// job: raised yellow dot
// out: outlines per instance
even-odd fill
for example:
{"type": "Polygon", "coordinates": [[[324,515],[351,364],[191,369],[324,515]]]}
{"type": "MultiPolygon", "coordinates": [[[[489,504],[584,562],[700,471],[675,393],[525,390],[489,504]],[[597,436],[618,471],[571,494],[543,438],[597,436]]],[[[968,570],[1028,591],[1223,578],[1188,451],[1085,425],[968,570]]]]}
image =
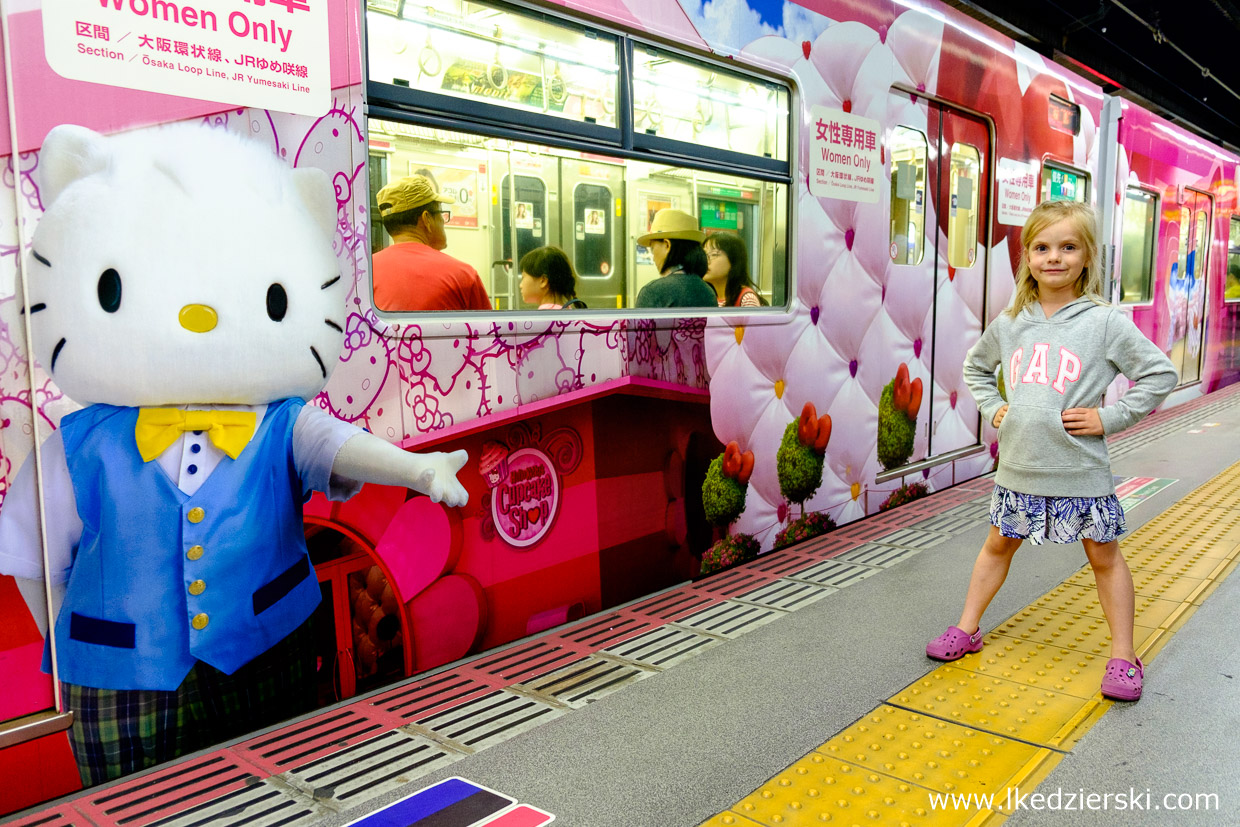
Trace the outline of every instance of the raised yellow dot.
{"type": "Polygon", "coordinates": [[[743,339],[745,330],[744,326],[736,326],[734,329],[734,334],[737,345],[741,344],[743,339]]]}
{"type": "Polygon", "coordinates": [[[785,383],[781,378],[774,383],[774,388],[777,398],[781,399],[785,388],[785,383]]]}
{"type": "Polygon", "coordinates": [[[187,519],[192,523],[200,523],[205,517],[205,511],[200,507],[194,507],[187,513],[187,519]]]}
{"type": "Polygon", "coordinates": [[[851,485],[851,496],[852,500],[856,501],[858,499],[861,492],[861,487],[860,483],[856,482],[851,485]]]}
{"type": "Polygon", "coordinates": [[[192,618],[191,625],[196,630],[202,630],[206,628],[209,622],[209,618],[207,614],[203,613],[199,613],[192,618]]]}
{"type": "Polygon", "coordinates": [[[204,553],[204,548],[200,545],[195,545],[188,550],[186,555],[189,560],[195,561],[201,558],[204,553]]]}
{"type": "Polygon", "coordinates": [[[197,596],[202,594],[206,590],[206,585],[204,580],[199,579],[189,583],[188,590],[191,595],[197,596]]]}

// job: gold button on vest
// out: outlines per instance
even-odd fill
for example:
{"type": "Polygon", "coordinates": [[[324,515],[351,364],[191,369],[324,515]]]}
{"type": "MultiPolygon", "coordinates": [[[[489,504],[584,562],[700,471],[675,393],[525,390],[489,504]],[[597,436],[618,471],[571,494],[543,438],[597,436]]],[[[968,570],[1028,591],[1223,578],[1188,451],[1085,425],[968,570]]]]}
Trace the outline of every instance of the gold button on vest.
{"type": "Polygon", "coordinates": [[[187,552],[187,559],[196,561],[204,555],[204,548],[200,545],[194,545],[187,552]]]}
{"type": "Polygon", "coordinates": [[[194,507],[188,512],[187,517],[191,523],[200,523],[205,517],[205,511],[200,507],[194,507]]]}
{"type": "Polygon", "coordinates": [[[188,590],[191,595],[197,596],[202,594],[205,590],[206,586],[205,581],[200,579],[192,582],[188,585],[188,590]]]}
{"type": "Polygon", "coordinates": [[[191,624],[195,630],[201,630],[205,629],[209,622],[208,614],[200,613],[193,617],[191,624]]]}

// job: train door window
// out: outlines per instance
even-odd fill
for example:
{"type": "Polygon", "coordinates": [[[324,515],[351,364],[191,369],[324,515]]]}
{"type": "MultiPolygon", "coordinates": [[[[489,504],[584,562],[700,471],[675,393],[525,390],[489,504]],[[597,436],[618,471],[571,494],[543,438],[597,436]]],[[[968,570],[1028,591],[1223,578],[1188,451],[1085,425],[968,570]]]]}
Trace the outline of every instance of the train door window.
{"type": "Polygon", "coordinates": [[[1232,217],[1229,223],[1230,227],[1228,248],[1227,267],[1225,286],[1225,300],[1240,300],[1240,218],[1232,217]]]}
{"type": "Polygon", "coordinates": [[[954,142],[951,146],[950,175],[950,209],[948,225],[948,263],[954,267],[972,267],[977,257],[977,236],[980,188],[979,183],[981,165],[978,147],[954,142]]]}
{"type": "Polygon", "coordinates": [[[892,175],[890,206],[891,210],[889,239],[891,256],[894,263],[906,265],[920,264],[924,254],[926,199],[926,169],[928,152],[926,135],[922,131],[904,126],[895,126],[891,139],[892,175]]]}
{"type": "Polygon", "coordinates": [[[548,118],[614,127],[619,69],[619,40],[609,33],[575,26],[543,14],[488,5],[467,0],[438,0],[434,3],[381,3],[367,2],[367,60],[370,79],[394,86],[427,91],[457,99],[456,109],[466,115],[472,102],[481,101],[548,118]]]}
{"type": "MultiPolygon", "coordinates": [[[[382,141],[372,142],[371,151],[369,155],[369,166],[368,173],[371,199],[370,208],[370,215],[379,215],[376,194],[386,183],[390,179],[388,162],[386,153],[375,149],[387,149],[390,145],[382,141]]],[[[372,255],[390,244],[392,240],[380,222],[373,222],[371,229],[371,251],[372,255]]]]}
{"type": "Polygon", "coordinates": [[[637,133],[781,161],[787,161],[788,89],[775,84],[770,84],[684,59],[650,47],[638,46],[634,52],[633,121],[637,133]]]}
{"type": "Polygon", "coordinates": [[[1179,248],[1169,273],[1166,288],[1166,299],[1171,325],[1171,343],[1169,355],[1179,371],[1181,385],[1199,381],[1204,348],[1209,230],[1212,211],[1212,199],[1207,193],[1185,188],[1178,223],[1179,248]]]}
{"type": "Polygon", "coordinates": [[[1043,167],[1041,185],[1041,200],[1065,200],[1088,203],[1089,199],[1089,177],[1087,173],[1046,162],[1043,167]]]}
{"type": "Polygon", "coordinates": [[[578,183],[574,190],[574,259],[579,278],[607,278],[612,275],[615,258],[614,250],[615,246],[612,209],[613,196],[611,191],[606,185],[578,183]]]}
{"type": "Polygon", "coordinates": [[[1156,240],[1158,225],[1158,198],[1156,194],[1137,187],[1128,187],[1124,198],[1121,256],[1120,301],[1126,303],[1150,302],[1156,240]]]}

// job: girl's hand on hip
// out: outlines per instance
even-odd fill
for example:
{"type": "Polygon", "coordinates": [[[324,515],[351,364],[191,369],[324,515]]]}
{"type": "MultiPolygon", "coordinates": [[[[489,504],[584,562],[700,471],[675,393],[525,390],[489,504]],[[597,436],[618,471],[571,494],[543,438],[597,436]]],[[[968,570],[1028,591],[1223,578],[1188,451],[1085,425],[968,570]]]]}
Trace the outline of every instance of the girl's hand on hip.
{"type": "Polygon", "coordinates": [[[1077,436],[1093,435],[1098,436],[1105,435],[1097,408],[1072,408],[1062,412],[1061,417],[1065,430],[1070,434],[1077,436]]]}

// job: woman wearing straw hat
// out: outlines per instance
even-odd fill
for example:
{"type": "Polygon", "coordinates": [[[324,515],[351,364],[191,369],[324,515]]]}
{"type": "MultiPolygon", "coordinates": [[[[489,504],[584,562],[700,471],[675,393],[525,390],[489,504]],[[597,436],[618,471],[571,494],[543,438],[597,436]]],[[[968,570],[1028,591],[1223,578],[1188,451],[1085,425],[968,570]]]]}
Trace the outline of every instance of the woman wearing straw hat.
{"type": "Polygon", "coordinates": [[[714,289],[702,280],[708,268],[708,262],[701,245],[705,236],[698,228],[697,221],[687,213],[673,209],[663,209],[656,213],[648,233],[636,239],[639,245],[649,248],[655,265],[659,269],[661,277],[643,287],[637,296],[636,306],[640,308],[679,307],[717,307],[717,300],[714,289]]]}

